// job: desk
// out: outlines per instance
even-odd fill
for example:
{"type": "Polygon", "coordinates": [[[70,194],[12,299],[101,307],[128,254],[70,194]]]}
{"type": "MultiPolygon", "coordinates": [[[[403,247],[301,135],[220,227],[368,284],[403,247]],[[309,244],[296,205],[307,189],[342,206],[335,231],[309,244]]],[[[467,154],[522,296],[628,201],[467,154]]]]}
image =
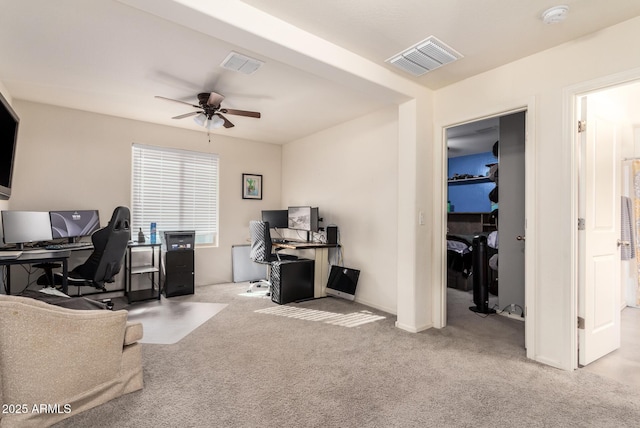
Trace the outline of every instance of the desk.
{"type": "Polygon", "coordinates": [[[326,297],[325,291],[328,279],[328,268],[329,262],[328,257],[330,248],[339,248],[339,245],[333,244],[306,242],[294,242],[290,241],[285,243],[279,243],[273,242],[272,245],[274,248],[278,248],[296,250],[315,250],[314,285],[314,298],[326,297]]]}
{"type": "Polygon", "coordinates": [[[61,262],[63,270],[62,287],[62,292],[67,294],[68,280],[68,259],[72,252],[68,250],[25,250],[18,258],[12,259],[0,259],[0,266],[7,266],[6,282],[5,286],[7,295],[11,295],[11,284],[10,265],[31,265],[40,263],[57,262],[61,262]]]}

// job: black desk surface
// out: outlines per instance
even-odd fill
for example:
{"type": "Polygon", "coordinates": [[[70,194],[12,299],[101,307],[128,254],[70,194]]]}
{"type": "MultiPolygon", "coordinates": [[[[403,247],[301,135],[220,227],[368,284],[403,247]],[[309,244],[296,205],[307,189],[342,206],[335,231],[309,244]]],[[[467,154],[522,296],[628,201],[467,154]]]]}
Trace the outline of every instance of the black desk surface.
{"type": "Polygon", "coordinates": [[[58,261],[69,258],[71,254],[71,250],[24,250],[19,257],[11,259],[0,259],[0,265],[19,264],[26,264],[39,262],[58,261]]]}
{"type": "Polygon", "coordinates": [[[7,266],[6,270],[5,291],[7,294],[11,294],[11,282],[10,265],[16,265],[45,263],[52,262],[62,262],[63,270],[63,292],[67,292],[68,281],[67,283],[68,270],[67,266],[68,260],[72,252],[68,250],[46,250],[42,249],[32,250],[27,249],[23,251],[19,257],[10,259],[0,259],[0,266],[7,266]]]}

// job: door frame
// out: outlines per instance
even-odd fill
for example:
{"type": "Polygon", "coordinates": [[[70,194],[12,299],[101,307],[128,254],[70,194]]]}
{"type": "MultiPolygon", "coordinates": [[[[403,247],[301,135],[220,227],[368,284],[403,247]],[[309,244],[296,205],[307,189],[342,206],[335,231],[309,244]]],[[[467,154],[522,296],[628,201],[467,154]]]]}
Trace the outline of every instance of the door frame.
{"type": "Polygon", "coordinates": [[[535,257],[537,244],[536,225],[536,188],[535,177],[537,173],[535,145],[535,134],[536,102],[535,97],[528,97],[487,113],[463,117],[458,122],[435,125],[436,139],[441,144],[435,144],[440,150],[440,176],[433,178],[441,181],[441,191],[439,207],[435,205],[436,218],[441,215],[440,228],[433,233],[441,238],[434,241],[441,247],[433,254],[440,254],[440,287],[435,287],[434,304],[434,326],[441,329],[447,325],[447,258],[446,239],[447,217],[447,181],[445,175],[447,168],[447,140],[446,135],[447,129],[453,127],[486,119],[498,117],[525,111],[525,233],[527,237],[525,251],[525,342],[526,354],[528,358],[533,358],[535,354],[535,328],[536,307],[535,290],[537,266],[535,257]]]}
{"type": "Polygon", "coordinates": [[[583,82],[564,88],[562,96],[563,126],[563,139],[571,143],[567,146],[570,151],[571,167],[571,217],[574,221],[574,225],[571,229],[571,236],[572,248],[570,257],[572,269],[571,274],[571,294],[570,299],[571,307],[566,309],[571,312],[569,328],[571,340],[571,367],[576,370],[578,366],[578,303],[580,254],[579,249],[579,240],[577,224],[579,213],[579,159],[580,153],[578,149],[579,135],[576,129],[579,118],[579,112],[578,103],[581,97],[622,85],[632,83],[640,83],[640,67],[622,72],[583,82]]]}

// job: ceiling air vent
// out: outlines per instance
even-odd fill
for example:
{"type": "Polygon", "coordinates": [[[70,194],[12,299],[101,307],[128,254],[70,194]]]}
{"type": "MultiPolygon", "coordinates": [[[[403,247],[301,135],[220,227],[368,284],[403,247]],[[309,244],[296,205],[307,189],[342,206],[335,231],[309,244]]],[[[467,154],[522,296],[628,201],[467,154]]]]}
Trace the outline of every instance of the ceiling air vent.
{"type": "Polygon", "coordinates": [[[243,73],[244,74],[252,74],[265,63],[259,60],[242,55],[232,51],[225,59],[221,64],[223,68],[243,73]]]}
{"type": "Polygon", "coordinates": [[[393,56],[385,61],[415,76],[420,76],[441,66],[452,62],[463,57],[463,56],[433,36],[431,36],[426,39],[398,54],[393,56]]]}

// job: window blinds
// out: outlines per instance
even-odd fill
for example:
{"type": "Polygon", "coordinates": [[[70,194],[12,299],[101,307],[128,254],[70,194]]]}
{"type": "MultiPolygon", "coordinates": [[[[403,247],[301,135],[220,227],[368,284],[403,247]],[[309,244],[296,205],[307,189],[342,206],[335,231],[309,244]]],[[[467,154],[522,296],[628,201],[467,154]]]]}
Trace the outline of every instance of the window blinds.
{"type": "Polygon", "coordinates": [[[163,231],[175,231],[196,230],[196,243],[217,245],[218,237],[218,176],[219,162],[217,154],[204,153],[134,144],[132,148],[132,225],[134,233],[141,228],[148,238],[151,223],[155,221],[160,239],[163,239],[163,231]]]}

